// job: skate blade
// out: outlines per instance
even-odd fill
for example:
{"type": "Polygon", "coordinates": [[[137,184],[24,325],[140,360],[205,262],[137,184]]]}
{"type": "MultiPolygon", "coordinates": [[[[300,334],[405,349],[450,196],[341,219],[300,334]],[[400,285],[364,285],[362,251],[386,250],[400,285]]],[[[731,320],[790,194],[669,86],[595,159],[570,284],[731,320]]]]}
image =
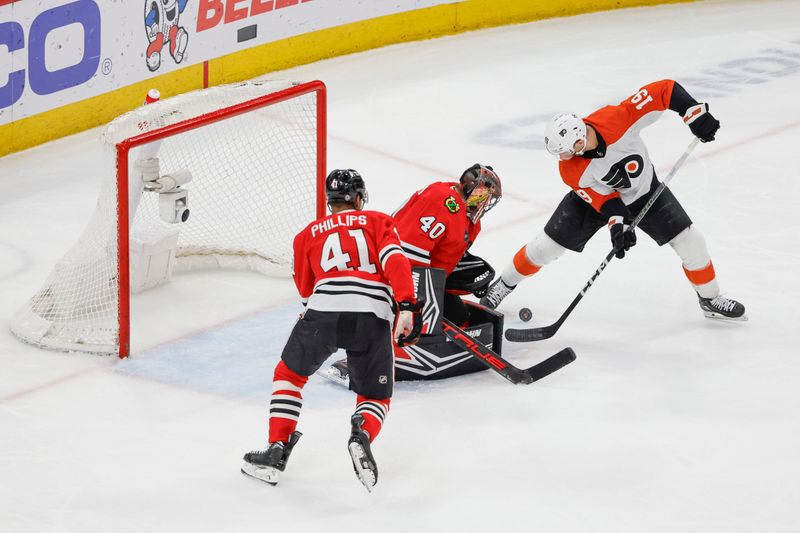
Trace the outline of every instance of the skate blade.
{"type": "Polygon", "coordinates": [[[274,486],[278,483],[280,471],[275,468],[271,467],[256,466],[246,462],[244,462],[241,469],[241,473],[265,482],[274,486]]]}
{"type": "Polygon", "coordinates": [[[373,469],[374,467],[369,460],[366,453],[360,443],[356,442],[350,442],[348,447],[357,476],[361,482],[370,493],[372,489],[375,485],[377,480],[375,473],[373,469]]]}
{"type": "Polygon", "coordinates": [[[332,367],[327,368],[318,370],[316,374],[332,382],[349,389],[349,377],[342,375],[339,371],[332,367]]]}
{"type": "Polygon", "coordinates": [[[749,320],[746,314],[745,314],[740,317],[730,317],[710,311],[703,311],[706,318],[718,320],[731,321],[747,321],[749,320]]]}

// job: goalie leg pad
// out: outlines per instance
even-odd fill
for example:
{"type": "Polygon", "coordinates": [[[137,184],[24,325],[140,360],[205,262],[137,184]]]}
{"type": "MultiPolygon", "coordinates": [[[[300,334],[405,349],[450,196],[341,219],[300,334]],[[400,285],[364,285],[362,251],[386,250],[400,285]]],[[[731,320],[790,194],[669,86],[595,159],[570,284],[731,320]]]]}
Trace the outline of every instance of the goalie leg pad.
{"type": "MultiPolygon", "coordinates": [[[[395,350],[395,381],[428,380],[438,380],[482,371],[487,369],[485,364],[454,344],[442,332],[432,335],[423,335],[417,345],[395,350]]],[[[502,348],[503,315],[476,304],[466,301],[470,314],[471,325],[464,328],[466,333],[485,345],[491,348],[499,354],[502,348]]]]}
{"type": "Polygon", "coordinates": [[[456,324],[462,325],[467,323],[469,319],[469,311],[464,300],[456,294],[445,292],[444,297],[444,305],[443,314],[447,319],[456,324]]]}

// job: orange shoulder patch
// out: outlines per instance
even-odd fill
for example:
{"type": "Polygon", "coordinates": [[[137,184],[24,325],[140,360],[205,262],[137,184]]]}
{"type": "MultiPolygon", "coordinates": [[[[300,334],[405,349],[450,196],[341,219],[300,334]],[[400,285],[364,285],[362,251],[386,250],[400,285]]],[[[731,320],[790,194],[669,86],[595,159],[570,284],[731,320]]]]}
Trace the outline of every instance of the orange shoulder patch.
{"type": "Polygon", "coordinates": [[[559,162],[559,170],[562,180],[568,185],[573,188],[578,188],[581,177],[592,160],[579,157],[572,157],[571,159],[559,162]]]}

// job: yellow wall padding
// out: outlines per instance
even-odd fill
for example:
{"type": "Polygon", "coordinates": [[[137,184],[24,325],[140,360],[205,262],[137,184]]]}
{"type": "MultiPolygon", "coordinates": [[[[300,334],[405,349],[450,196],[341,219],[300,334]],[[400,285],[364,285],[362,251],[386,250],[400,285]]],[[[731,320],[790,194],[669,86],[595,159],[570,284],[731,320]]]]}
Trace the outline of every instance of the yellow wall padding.
{"type": "Polygon", "coordinates": [[[189,67],[127,86],[109,93],[63,106],[52,110],[0,126],[0,156],[34,146],[110,122],[114,118],[143,104],[146,94],[150,88],[159,88],[162,98],[201,88],[203,83],[203,64],[189,67]]]}
{"type": "MultiPolygon", "coordinates": [[[[357,22],[258,46],[208,61],[209,84],[214,85],[245,80],[271,72],[324,59],[398,43],[437,37],[476,29],[612,9],[696,1],[690,0],[466,0],[459,2],[357,22]]],[[[166,97],[203,87],[203,65],[195,65],[141,82],[95,97],[0,126],[0,156],[109,122],[113,118],[141,104],[148,89],[155,87],[166,97]]]]}

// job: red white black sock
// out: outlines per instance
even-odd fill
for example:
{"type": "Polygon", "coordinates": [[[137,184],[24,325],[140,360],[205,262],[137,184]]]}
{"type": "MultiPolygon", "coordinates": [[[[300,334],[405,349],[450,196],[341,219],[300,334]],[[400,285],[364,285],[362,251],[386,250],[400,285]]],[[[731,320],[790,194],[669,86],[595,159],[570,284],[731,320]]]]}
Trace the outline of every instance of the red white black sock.
{"type": "Polygon", "coordinates": [[[270,405],[269,428],[269,443],[278,441],[287,442],[291,433],[295,431],[303,402],[301,391],[309,377],[299,375],[293,371],[281,360],[276,367],[273,380],[273,390],[270,405]]]}
{"type": "Polygon", "coordinates": [[[355,414],[361,414],[364,419],[364,423],[361,428],[370,435],[370,442],[374,441],[381,429],[384,421],[388,414],[391,398],[378,400],[374,399],[370,399],[358,394],[355,414]]]}

